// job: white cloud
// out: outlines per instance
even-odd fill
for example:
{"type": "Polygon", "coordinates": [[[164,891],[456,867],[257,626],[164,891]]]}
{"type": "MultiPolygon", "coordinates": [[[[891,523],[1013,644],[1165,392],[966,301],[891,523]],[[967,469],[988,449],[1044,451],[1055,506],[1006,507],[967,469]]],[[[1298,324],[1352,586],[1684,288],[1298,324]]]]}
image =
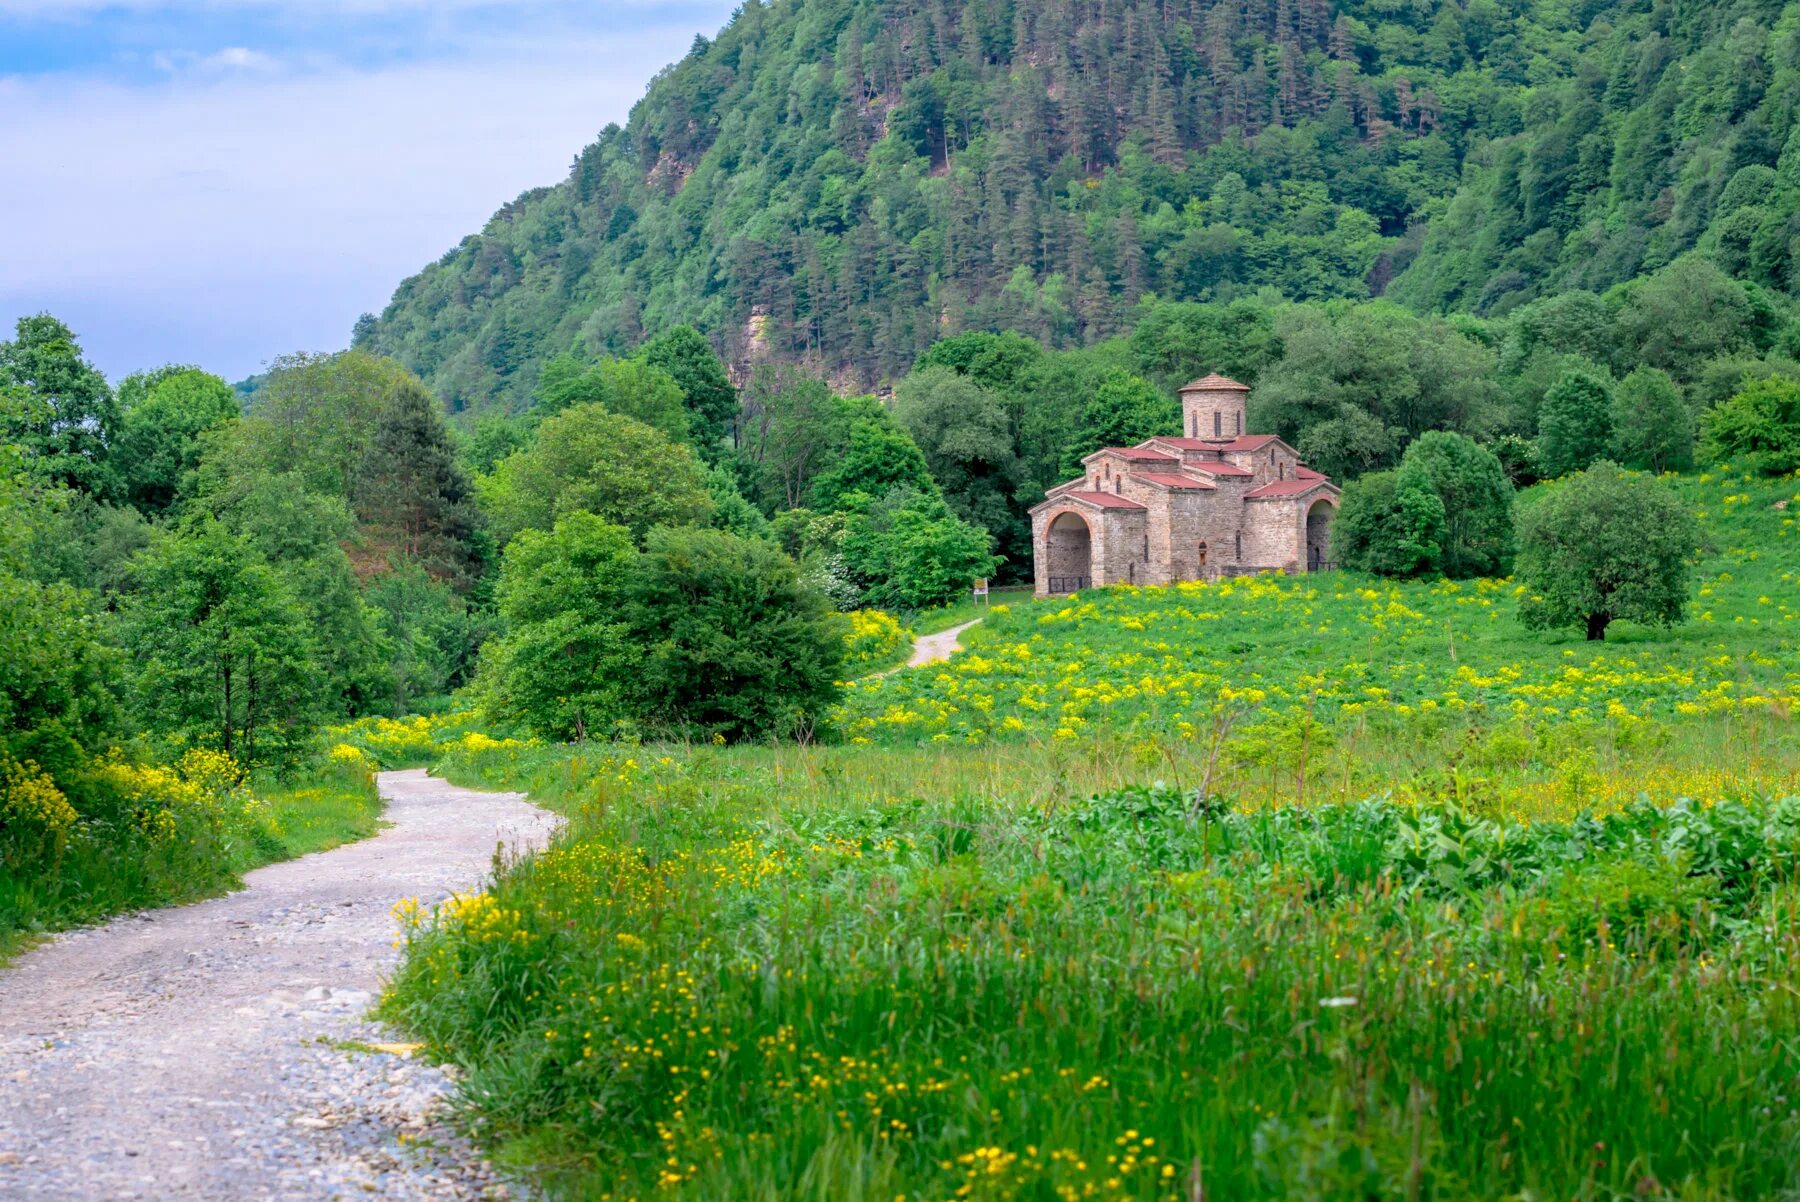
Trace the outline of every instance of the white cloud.
{"type": "MultiPolygon", "coordinates": [[[[373,71],[263,72],[264,59],[246,49],[213,56],[226,71],[183,71],[157,86],[129,86],[66,76],[0,78],[0,160],[10,167],[0,179],[0,322],[45,307],[70,314],[95,361],[113,375],[165,360],[198,361],[226,375],[246,374],[277,353],[342,346],[358,312],[383,308],[396,283],[448,249],[520,191],[564,178],[573,155],[608,122],[623,119],[652,73],[684,52],[696,29],[683,23],[584,43],[508,47],[502,60],[400,65],[373,71]]],[[[730,15],[720,1],[707,33],[730,15]]]]}

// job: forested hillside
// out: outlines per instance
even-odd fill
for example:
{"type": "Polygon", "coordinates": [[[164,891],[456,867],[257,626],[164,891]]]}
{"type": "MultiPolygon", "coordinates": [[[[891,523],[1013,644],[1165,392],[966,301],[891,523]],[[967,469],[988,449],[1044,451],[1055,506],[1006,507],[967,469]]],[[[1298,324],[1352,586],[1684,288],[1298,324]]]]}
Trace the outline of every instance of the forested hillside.
{"type": "Polygon", "coordinates": [[[617,353],[678,324],[695,324],[735,366],[760,356],[807,364],[843,387],[888,383],[938,338],[972,329],[1014,329],[1055,347],[1091,345],[1129,330],[1142,297],[1213,301],[1392,297],[1413,308],[1493,315],[1569,287],[1604,292],[1697,250],[1736,277],[1784,293],[1792,284],[1800,146],[1791,146],[1798,6],[1770,0],[1542,3],[1525,0],[1063,0],[1026,4],[1003,0],[778,0],[747,5],[725,30],[657,78],[625,128],[610,127],[578,155],[568,179],[508,203],[483,231],[401,286],[386,313],[358,324],[357,344],[406,362],[455,410],[527,403],[543,363],[574,346],[589,355],[617,353]]]}

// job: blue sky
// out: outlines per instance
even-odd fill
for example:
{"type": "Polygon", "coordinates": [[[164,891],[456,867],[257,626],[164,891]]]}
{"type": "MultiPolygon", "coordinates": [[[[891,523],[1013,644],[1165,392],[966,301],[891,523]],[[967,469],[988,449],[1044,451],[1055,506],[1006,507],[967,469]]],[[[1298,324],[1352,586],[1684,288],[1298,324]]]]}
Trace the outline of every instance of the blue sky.
{"type": "Polygon", "coordinates": [[[398,282],[479,228],[495,209],[527,188],[561,180],[576,152],[610,121],[622,121],[652,75],[727,21],[738,0],[575,2],[571,0],[0,0],[0,338],[19,315],[48,309],[73,325],[91,359],[113,378],[165,362],[195,363],[237,380],[281,353],[342,348],[358,313],[381,310],[398,282]]]}

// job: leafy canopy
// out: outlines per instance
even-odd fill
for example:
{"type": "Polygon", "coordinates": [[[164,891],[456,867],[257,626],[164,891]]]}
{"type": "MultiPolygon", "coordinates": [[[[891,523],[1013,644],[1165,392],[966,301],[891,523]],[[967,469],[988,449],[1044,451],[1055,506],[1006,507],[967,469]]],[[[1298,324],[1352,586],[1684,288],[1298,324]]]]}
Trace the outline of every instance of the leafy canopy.
{"type": "Polygon", "coordinates": [[[1525,624],[1540,629],[1571,627],[1584,630],[1588,640],[1601,640],[1615,619],[1669,627],[1684,619],[1692,572],[1690,558],[1699,544],[1698,523],[1678,497],[1661,483],[1604,461],[1522,500],[1518,522],[1519,549],[1515,573],[1530,592],[1520,603],[1525,624]]]}

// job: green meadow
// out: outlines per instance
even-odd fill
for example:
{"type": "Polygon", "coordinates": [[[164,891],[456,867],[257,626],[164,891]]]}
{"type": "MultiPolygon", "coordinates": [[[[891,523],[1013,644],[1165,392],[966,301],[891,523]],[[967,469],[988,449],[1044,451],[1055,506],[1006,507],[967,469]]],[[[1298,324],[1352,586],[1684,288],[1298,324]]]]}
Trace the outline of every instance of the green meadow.
{"type": "Polygon", "coordinates": [[[544,745],[445,728],[438,769],[460,783],[525,790],[571,820],[553,849],[505,867],[489,892],[403,915],[407,951],[385,1009],[467,1072],[467,1117],[507,1162],[575,1199],[1745,1198],[1779,1195],[1800,1152],[1800,751],[1791,714],[1800,688],[1795,482],[1725,477],[1680,479],[1708,532],[1689,622],[1671,631],[1621,627],[1602,645],[1523,631],[1511,582],[1392,583],[1344,574],[1101,593],[997,608],[953,662],[862,681],[846,695],[835,746],[544,745]]]}

